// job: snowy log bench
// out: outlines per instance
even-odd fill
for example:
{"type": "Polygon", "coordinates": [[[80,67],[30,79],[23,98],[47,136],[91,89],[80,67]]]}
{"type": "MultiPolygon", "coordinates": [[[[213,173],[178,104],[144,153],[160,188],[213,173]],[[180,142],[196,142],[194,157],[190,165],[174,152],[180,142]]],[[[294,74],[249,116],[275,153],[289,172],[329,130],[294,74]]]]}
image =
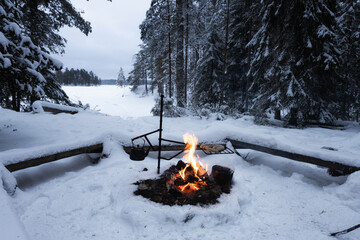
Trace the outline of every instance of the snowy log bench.
{"type": "Polygon", "coordinates": [[[38,113],[40,113],[49,112],[54,114],[63,113],[75,114],[79,112],[79,109],[74,107],[57,104],[51,103],[44,101],[35,101],[32,105],[33,112],[38,113]]]}
{"type": "MultiPolygon", "coordinates": [[[[97,153],[101,154],[103,151],[103,143],[97,143],[95,144],[87,145],[83,146],[79,146],[71,148],[71,147],[55,149],[51,149],[42,153],[30,152],[26,157],[20,155],[16,158],[15,158],[10,161],[3,161],[5,167],[11,172],[17,171],[23,169],[40,165],[46,163],[52,162],[57,160],[74,156],[81,154],[86,154],[97,153]]],[[[1,153],[0,156],[1,158],[1,153]]]]}
{"type": "Polygon", "coordinates": [[[21,149],[14,149],[0,152],[0,179],[2,180],[4,189],[11,195],[15,192],[17,181],[11,173],[12,172],[32,167],[62,159],[82,154],[89,154],[92,163],[97,163],[100,158],[107,155],[104,151],[103,143],[103,139],[95,138],[95,139],[75,142],[59,145],[52,145],[21,149]]]}
{"type": "Polygon", "coordinates": [[[328,168],[328,173],[333,176],[346,175],[360,170],[360,167],[356,166],[353,166],[335,161],[329,160],[325,160],[317,157],[305,155],[301,154],[278,149],[272,148],[265,146],[260,145],[232,139],[228,139],[231,143],[234,149],[249,149],[269,154],[286,158],[293,160],[316,165],[322,167],[328,168]]]}

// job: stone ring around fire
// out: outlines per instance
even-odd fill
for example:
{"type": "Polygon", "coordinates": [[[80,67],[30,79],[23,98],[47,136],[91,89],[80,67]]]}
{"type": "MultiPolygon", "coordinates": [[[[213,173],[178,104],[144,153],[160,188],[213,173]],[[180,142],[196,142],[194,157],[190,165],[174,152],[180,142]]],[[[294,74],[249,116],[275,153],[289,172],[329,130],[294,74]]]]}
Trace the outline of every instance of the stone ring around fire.
{"type": "Polygon", "coordinates": [[[218,144],[204,144],[199,147],[201,148],[208,151],[215,153],[221,152],[221,151],[225,150],[225,146],[218,144]]]}

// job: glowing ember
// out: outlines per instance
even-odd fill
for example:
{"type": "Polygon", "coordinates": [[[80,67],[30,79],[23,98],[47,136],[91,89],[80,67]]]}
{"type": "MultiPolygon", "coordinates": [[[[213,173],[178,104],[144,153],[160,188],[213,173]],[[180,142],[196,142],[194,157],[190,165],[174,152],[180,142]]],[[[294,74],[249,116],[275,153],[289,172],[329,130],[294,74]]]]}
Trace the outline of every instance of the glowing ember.
{"type": "Polygon", "coordinates": [[[183,193],[190,193],[199,190],[203,186],[207,186],[206,179],[209,175],[207,170],[207,166],[204,167],[203,164],[197,161],[199,157],[195,155],[195,151],[198,143],[198,139],[193,135],[189,134],[185,134],[183,137],[185,143],[187,144],[185,148],[185,153],[187,153],[183,158],[186,165],[178,171],[178,173],[172,175],[170,183],[174,185],[176,189],[177,189],[183,193]]]}

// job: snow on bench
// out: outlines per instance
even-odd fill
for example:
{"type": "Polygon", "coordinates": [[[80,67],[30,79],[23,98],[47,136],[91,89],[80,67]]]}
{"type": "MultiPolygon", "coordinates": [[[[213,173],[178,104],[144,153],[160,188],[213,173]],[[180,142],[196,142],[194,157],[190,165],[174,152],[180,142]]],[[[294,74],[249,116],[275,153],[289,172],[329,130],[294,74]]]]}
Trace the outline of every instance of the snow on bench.
{"type": "MultiPolygon", "coordinates": [[[[227,127],[222,129],[222,131],[206,132],[202,135],[199,134],[198,138],[203,140],[206,139],[211,139],[211,143],[217,143],[223,141],[225,139],[235,141],[243,142],[245,143],[287,152],[321,159],[331,162],[333,162],[349,166],[353,166],[360,169],[360,149],[350,148],[344,149],[339,149],[336,151],[329,150],[326,146],[326,140],[325,138],[322,145],[317,143],[312,144],[313,139],[300,138],[298,139],[293,135],[288,135],[290,137],[283,137],[287,135],[281,132],[282,138],[279,137],[272,132],[268,132],[259,130],[255,131],[251,127],[249,130],[234,126],[229,128],[227,127]]],[[[248,145],[247,147],[239,147],[240,150],[245,148],[252,149],[248,145]]]]}
{"type": "Polygon", "coordinates": [[[75,142],[61,145],[50,145],[31,148],[20,149],[16,149],[0,152],[0,162],[11,172],[35,166],[65,158],[81,154],[88,153],[103,153],[103,141],[99,141],[99,139],[94,140],[75,142]]]}
{"type": "Polygon", "coordinates": [[[322,167],[328,168],[329,174],[335,176],[351,174],[352,173],[360,170],[360,167],[353,166],[346,164],[340,162],[342,161],[327,160],[312,156],[287,151],[268,147],[261,145],[249,143],[248,142],[229,139],[234,149],[249,149],[270,154],[273,155],[282,157],[297,161],[302,162],[313,164],[322,167]]]}
{"type": "MultiPolygon", "coordinates": [[[[2,152],[0,152],[0,176],[3,182],[3,187],[11,196],[15,191],[17,185],[16,180],[11,173],[12,172],[31,167],[37,166],[46,163],[69,157],[74,156],[81,154],[90,154],[95,153],[105,155],[103,144],[103,139],[95,138],[95,139],[84,141],[79,141],[75,143],[69,143],[61,145],[50,145],[30,148],[20,149],[14,149],[2,152]]],[[[97,161],[93,161],[94,163],[97,161]]]]}
{"type": "Polygon", "coordinates": [[[74,107],[57,104],[51,103],[45,101],[41,101],[37,100],[39,101],[35,101],[32,105],[33,112],[38,113],[50,112],[56,114],[60,113],[64,113],[75,114],[79,112],[79,109],[74,107]]]}

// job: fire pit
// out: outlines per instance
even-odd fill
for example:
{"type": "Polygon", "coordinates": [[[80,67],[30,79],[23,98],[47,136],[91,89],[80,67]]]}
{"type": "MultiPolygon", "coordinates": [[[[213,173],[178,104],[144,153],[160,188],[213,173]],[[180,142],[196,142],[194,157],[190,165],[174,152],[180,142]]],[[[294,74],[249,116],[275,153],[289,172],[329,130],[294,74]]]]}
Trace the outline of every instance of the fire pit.
{"type": "Polygon", "coordinates": [[[134,193],[136,195],[140,195],[153,201],[167,205],[185,205],[189,204],[194,205],[198,204],[202,205],[211,204],[215,204],[222,193],[230,193],[232,181],[233,170],[222,166],[214,165],[210,175],[207,169],[209,167],[196,160],[200,157],[195,156],[195,152],[197,144],[197,139],[194,135],[186,134],[184,136],[184,142],[187,144],[185,150],[186,154],[183,158],[183,160],[178,161],[177,165],[173,165],[162,174],[159,178],[155,179],[142,180],[135,183],[139,187],[134,193]]]}

